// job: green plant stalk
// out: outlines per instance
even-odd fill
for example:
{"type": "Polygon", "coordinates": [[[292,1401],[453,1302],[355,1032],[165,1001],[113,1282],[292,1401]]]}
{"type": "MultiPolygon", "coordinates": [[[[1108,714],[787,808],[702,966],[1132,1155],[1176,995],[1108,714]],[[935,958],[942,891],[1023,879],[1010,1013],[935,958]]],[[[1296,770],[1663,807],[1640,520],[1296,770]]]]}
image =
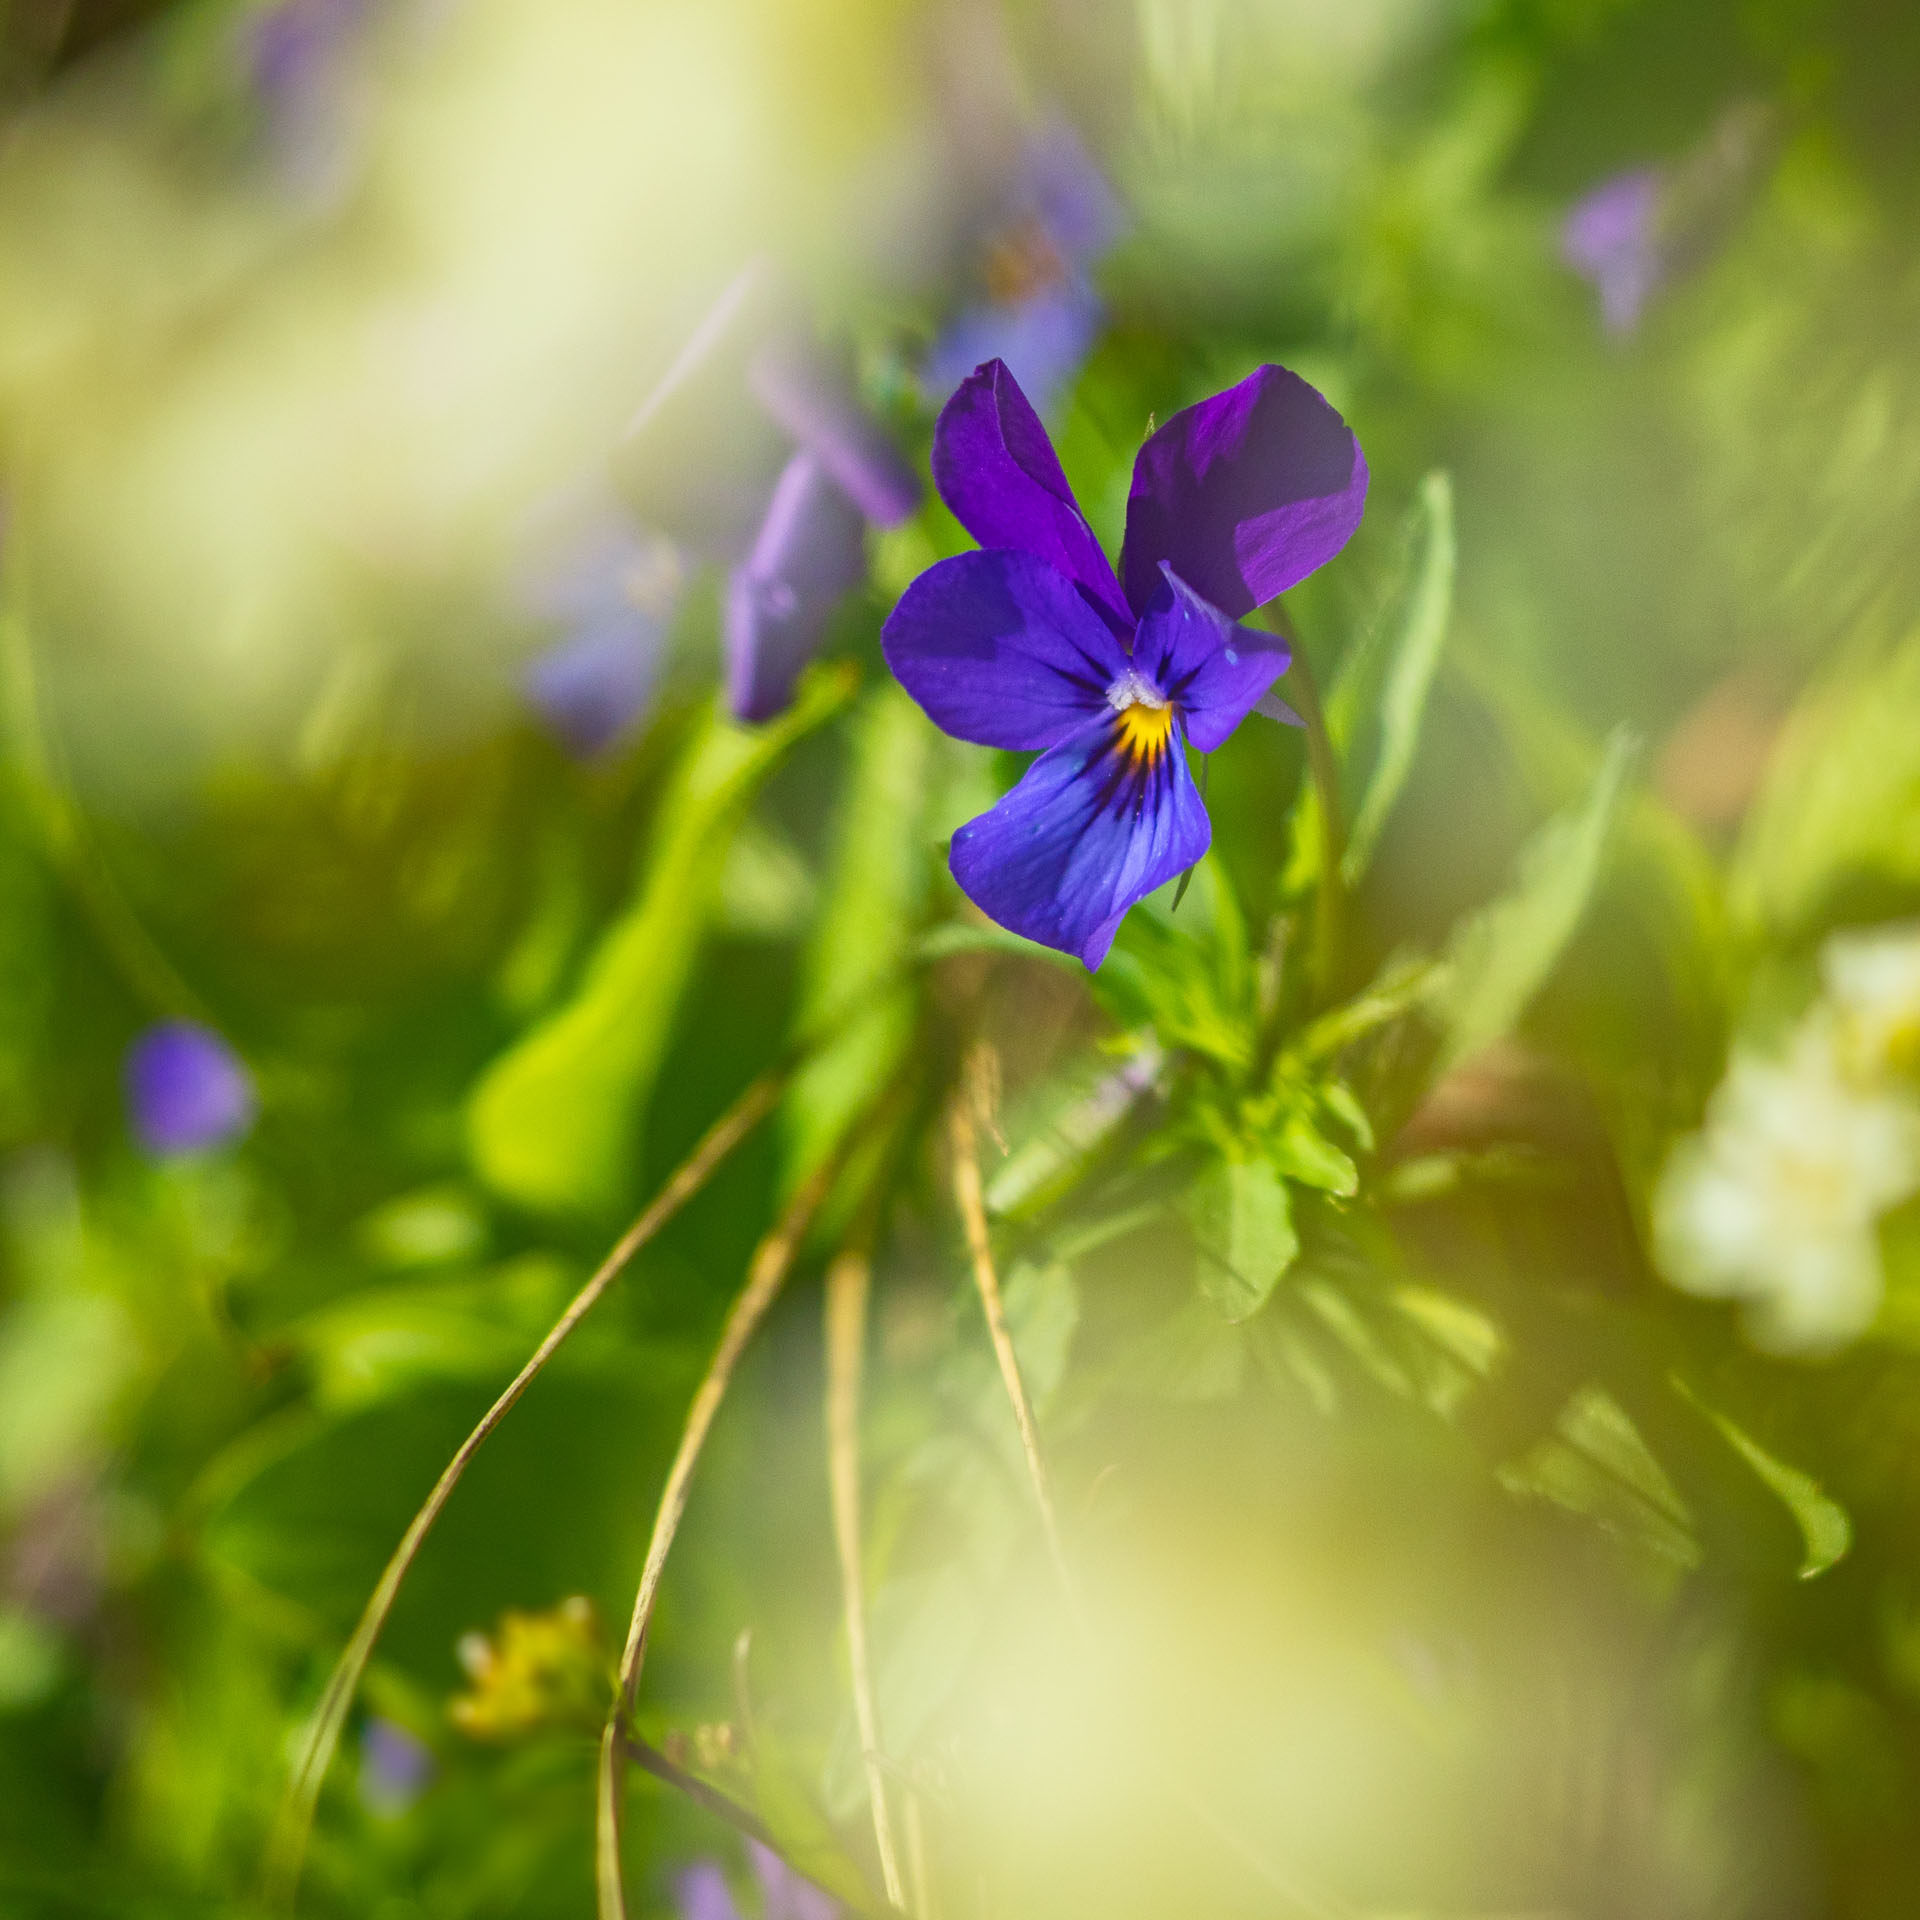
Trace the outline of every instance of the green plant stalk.
{"type": "Polygon", "coordinates": [[[691,1403],[659,1502],[621,1659],[615,1695],[602,1735],[597,1776],[596,1879],[600,1920],[627,1920],[621,1853],[621,1802],[627,1724],[636,1700],[649,1627],[662,1576],[690,1495],[692,1478],[740,1359],[780,1292],[807,1229],[838,1175],[853,1140],[851,1135],[813,1170],[753,1255],[746,1280],[727,1315],[714,1355],[691,1403]]]}
{"type": "Polygon", "coordinates": [[[1340,792],[1339,771],[1317,683],[1303,651],[1281,617],[1276,615],[1273,623],[1288,639],[1294,654],[1285,679],[1286,691],[1304,723],[1310,777],[1314,785],[1318,808],[1320,851],[1315,920],[1314,975],[1317,1000],[1323,1004],[1333,997],[1344,939],[1346,827],[1340,792]]]}
{"type": "Polygon", "coordinates": [[[778,1069],[755,1080],[707,1132],[576,1295],[534,1352],[452,1457],[410,1525],[384,1571],[301,1736],[293,1774],[270,1841],[265,1878],[266,1897],[273,1906],[292,1906],[319,1795],[359,1683],[408,1571],[475,1454],[632,1259],[703,1184],[729,1153],[777,1104],[791,1069],[778,1069]]]}

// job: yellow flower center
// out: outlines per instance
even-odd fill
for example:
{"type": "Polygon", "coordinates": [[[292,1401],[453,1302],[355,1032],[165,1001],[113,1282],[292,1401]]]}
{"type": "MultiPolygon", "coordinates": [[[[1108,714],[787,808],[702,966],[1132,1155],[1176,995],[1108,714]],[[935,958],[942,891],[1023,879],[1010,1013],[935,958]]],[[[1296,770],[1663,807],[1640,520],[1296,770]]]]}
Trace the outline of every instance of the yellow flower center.
{"type": "Polygon", "coordinates": [[[1145,676],[1129,668],[1107,691],[1107,702],[1115,712],[1116,738],[1121,751],[1136,765],[1153,765],[1166,750],[1172,735],[1175,715],[1173,706],[1145,676]]]}

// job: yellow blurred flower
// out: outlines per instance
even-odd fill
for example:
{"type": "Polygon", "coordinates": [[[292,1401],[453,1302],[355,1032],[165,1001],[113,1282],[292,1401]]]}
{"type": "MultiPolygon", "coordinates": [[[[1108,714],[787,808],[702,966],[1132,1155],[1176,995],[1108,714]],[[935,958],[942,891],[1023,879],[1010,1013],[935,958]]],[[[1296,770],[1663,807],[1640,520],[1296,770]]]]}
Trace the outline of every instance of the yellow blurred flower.
{"type": "Polygon", "coordinates": [[[475,1631],[462,1637],[456,1650],[472,1686],[449,1703],[449,1715],[460,1730],[476,1740],[511,1740],[548,1728],[567,1727],[597,1732],[603,1721],[612,1686],[610,1659],[596,1610],[589,1599],[577,1595],[539,1612],[505,1611],[492,1638],[475,1631]]]}

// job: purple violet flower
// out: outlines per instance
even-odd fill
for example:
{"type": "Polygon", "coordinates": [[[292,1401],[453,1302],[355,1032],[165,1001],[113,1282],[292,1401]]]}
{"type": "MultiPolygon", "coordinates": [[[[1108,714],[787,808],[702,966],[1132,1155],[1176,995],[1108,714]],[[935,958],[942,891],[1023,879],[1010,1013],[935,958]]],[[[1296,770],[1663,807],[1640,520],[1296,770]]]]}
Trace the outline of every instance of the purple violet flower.
{"type": "Polygon", "coordinates": [[[426,1789],[435,1769],[433,1754],[416,1736],[395,1722],[377,1715],[366,1721],[361,1737],[361,1760],[358,1785],[361,1801],[368,1811],[381,1818],[396,1818],[408,1810],[426,1789]]]}
{"type": "Polygon", "coordinates": [[[1028,143],[1004,221],[997,223],[984,248],[983,276],[988,297],[959,313],[936,341],[923,373],[932,392],[949,395],[972,368],[994,358],[1007,365],[1038,412],[1045,414],[1072,383],[1098,339],[1106,311],[1089,275],[1125,231],[1125,215],[1107,182],[1069,126],[1055,121],[1028,143]]]}
{"type": "Polygon", "coordinates": [[[763,1893],[762,1920],[839,1920],[839,1905],[829,1894],[795,1870],[763,1843],[748,1841],[750,1861],[763,1893]]]}
{"type": "Polygon", "coordinates": [[[1647,166],[1610,176],[1583,196],[1568,213],[1561,228],[1561,252],[1567,264],[1594,285],[1599,295],[1605,330],[1620,337],[1635,332],[1647,303],[1666,277],[1667,265],[1661,232],[1662,172],[1647,166]]]}
{"type": "Polygon", "coordinates": [[[644,712],[657,680],[666,637],[681,587],[680,568],[669,541],[642,536],[610,503],[598,503],[558,546],[519,576],[516,597],[529,615],[560,630],[560,637],[529,663],[521,680],[526,697],[561,744],[577,757],[589,758],[604,752],[629,734],[644,712]]]}
{"type": "Polygon", "coordinates": [[[720,1865],[710,1858],[694,1862],[677,1876],[675,1884],[676,1902],[681,1920],[741,1920],[739,1910],[720,1865]]]}
{"type": "Polygon", "coordinates": [[[1099,967],[1128,908],[1205,854],[1212,830],[1183,751],[1219,748],[1290,663],[1284,643],[1235,622],[1338,554],[1360,521],[1368,482],[1367,464],[1347,424],[1313,387],[1279,366],[1263,366],[1237,385],[1173,416],[1136,455],[1119,576],[1100,549],[1036,414],[1005,365],[991,361],[972,373],[939,416],[932,463],[941,497],[982,548],[938,563],[910,585],[882,631],[889,667],[943,731],[976,744],[1040,752],[1018,784],[988,813],[955,833],[949,863],[960,888],[999,925],[1099,967]]]}
{"type": "Polygon", "coordinates": [[[198,1023],[177,1020],[160,1023],[145,1031],[130,1050],[125,1065],[125,1089],[131,1126],[141,1146],[154,1158],[174,1158],[205,1151],[245,1134],[253,1123],[256,1102],[252,1081],[243,1065],[217,1033],[198,1023]]]}
{"type": "Polygon", "coordinates": [[[790,321],[767,314],[760,272],[751,268],[729,287],[629,428],[618,463],[621,491],[632,510],[692,554],[728,566],[724,635],[730,705],[740,720],[767,720],[787,706],[799,672],[818,649],[836,606],[865,575],[864,528],[900,525],[918,508],[923,490],[913,468],[858,400],[848,365],[816,348],[790,321]]]}

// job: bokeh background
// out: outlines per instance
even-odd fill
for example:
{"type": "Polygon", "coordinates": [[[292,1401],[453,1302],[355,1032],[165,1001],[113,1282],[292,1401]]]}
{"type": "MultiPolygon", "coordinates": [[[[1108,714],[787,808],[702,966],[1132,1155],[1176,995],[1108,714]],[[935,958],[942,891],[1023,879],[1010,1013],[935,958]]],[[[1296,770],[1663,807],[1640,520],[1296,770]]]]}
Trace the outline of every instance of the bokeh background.
{"type": "MultiPolygon", "coordinates": [[[[1186,1913],[1565,1920],[1893,1920],[1920,1910],[1920,889],[1920,11],[1891,0],[6,0],[0,47],[0,1915],[251,1915],[299,1724],[433,1475],[642,1200],[749,1078],[845,992],[873,995],[865,1042],[743,1148],[640,1261],[480,1456],[403,1590],[321,1805],[302,1908],[385,1919],[591,1913],[593,1736],[666,1464],[728,1300],[797,1167],[906,1050],[931,1075],[893,1161],[868,1344],[866,1556],[889,1780],[916,1838],[918,1920],[1186,1913]],[[1355,1189],[1288,1164],[1301,1245],[1223,1310],[1178,1230],[1179,1094],[1132,1111],[1123,1157],[1079,1177],[1059,1117],[1132,1047],[1129,1101],[1173,1058],[1238,1058],[1215,1026],[1301,898],[1300,737],[1253,720],[1210,768],[1217,855],[1182,907],[1152,906],[1101,981],[999,948],[951,955],[901,1001],[876,973],[929,927],[965,926],[943,843],[1016,769],[940,738],[886,684],[879,623],[916,571],[966,542],[936,501],[858,535],[862,580],[827,583],[820,671],[779,719],[717,725],[729,575],[764,504],[766,422],[711,329],[740,300],[780,310],[918,473],[953,381],[995,351],[1025,379],[1110,550],[1148,424],[1274,360],[1312,380],[1358,433],[1374,478],[1360,535],[1287,605],[1307,660],[1363,727],[1368,648],[1426,604],[1434,659],[1399,680],[1405,766],[1347,913],[1344,990],[1554,920],[1504,1016],[1372,1080],[1355,1189]],[[1010,1302],[1103,1661],[1072,1652],[944,1184],[941,1075],[984,1037],[1002,1082],[987,1153],[1010,1302]],[[692,364],[698,396],[666,430],[647,409],[692,364]]],[[[725,1410],[666,1582],[639,1723],[818,1866],[845,1906],[881,1911],[828,1515],[819,1298],[830,1230],[810,1246],[725,1410]]],[[[627,1844],[635,1911],[703,1920],[819,1912],[684,1796],[637,1778],[627,1844]]]]}

